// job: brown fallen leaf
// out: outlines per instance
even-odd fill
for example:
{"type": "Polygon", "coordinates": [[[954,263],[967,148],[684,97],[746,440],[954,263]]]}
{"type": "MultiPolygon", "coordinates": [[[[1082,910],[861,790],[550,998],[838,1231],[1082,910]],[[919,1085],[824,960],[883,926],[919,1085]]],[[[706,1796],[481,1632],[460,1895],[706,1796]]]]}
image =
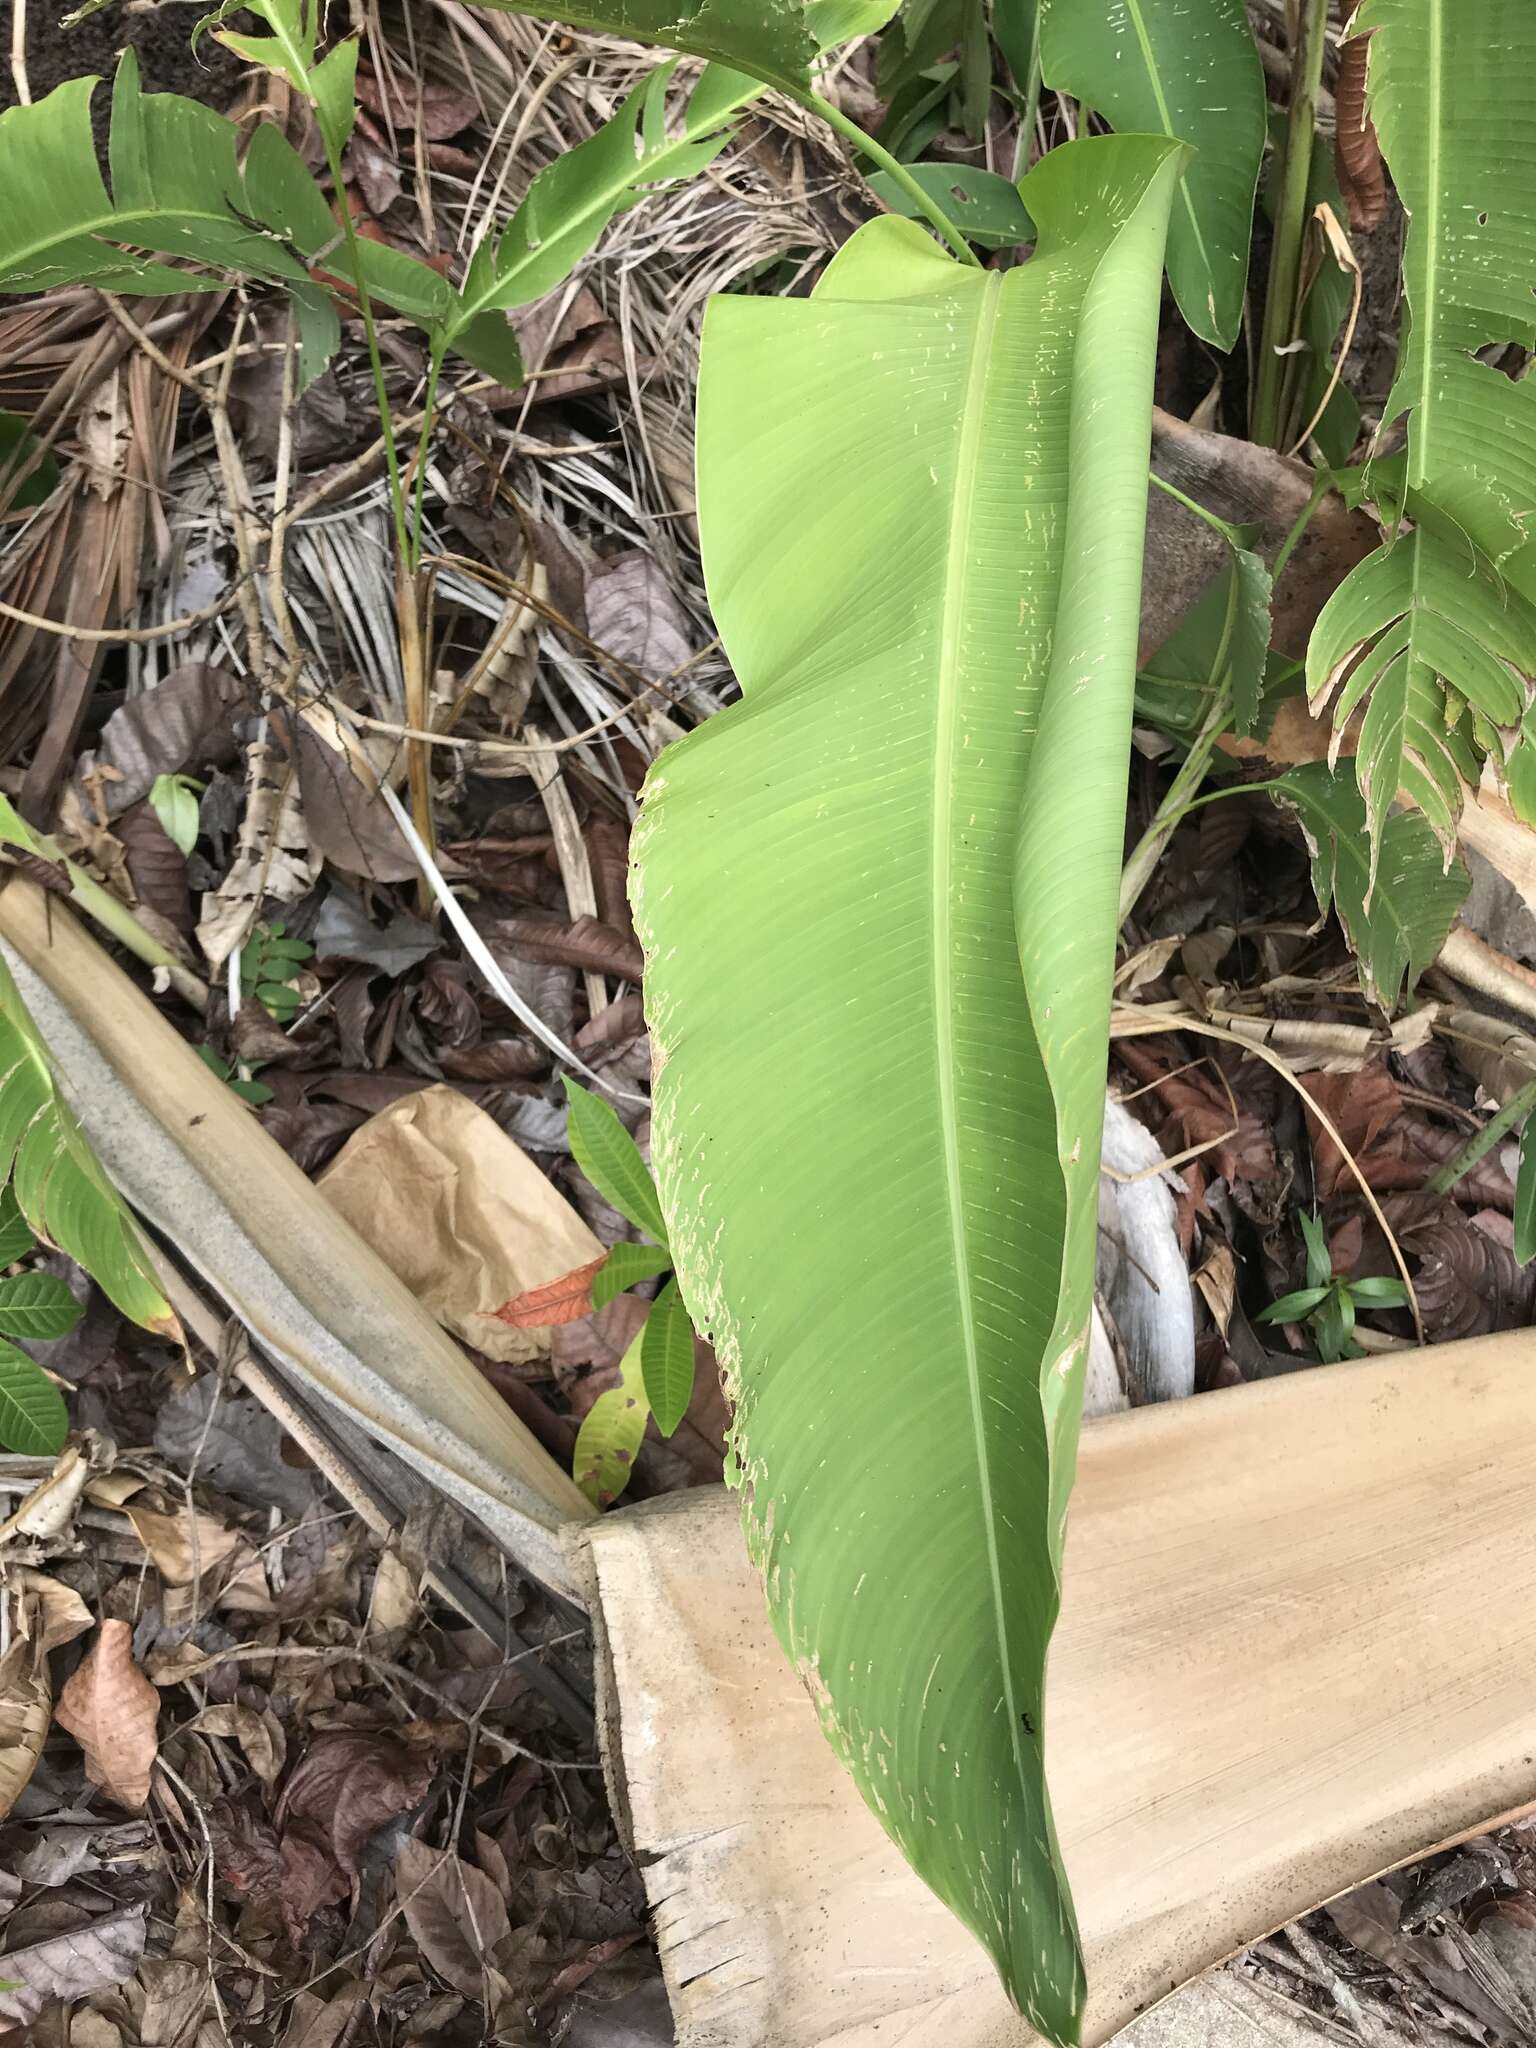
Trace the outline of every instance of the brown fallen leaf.
{"type": "Polygon", "coordinates": [[[466,1997],[480,1999],[484,1988],[483,1971],[492,1949],[511,1932],[506,1904],[489,1877],[452,1853],[437,1850],[414,1838],[402,1843],[395,1870],[398,1899],[410,1931],[425,1959],[440,1976],[466,1997]]]}
{"type": "Polygon", "coordinates": [[[0,1818],[4,1818],[31,1779],[46,1739],[50,1722],[51,1690],[46,1661],[36,1642],[18,1638],[0,1658],[0,1818]]]}
{"type": "MultiPolygon", "coordinates": [[[[1430,1123],[1404,1103],[1401,1089],[1383,1061],[1374,1061],[1352,1074],[1308,1073],[1300,1081],[1305,1103],[1316,1105],[1333,1122],[1369,1186],[1377,1193],[1422,1189],[1434,1170],[1462,1148],[1466,1138],[1430,1123]]],[[[1515,1186],[1496,1153],[1480,1162],[1456,1185],[1456,1199],[1464,1205],[1491,1206],[1512,1213],[1515,1186]]],[[[1319,1199],[1353,1194],[1356,1184],[1347,1164],[1309,1105],[1307,1115],[1319,1199]]]]}
{"type": "Polygon", "coordinates": [[[46,2006],[59,2002],[79,2000],[131,1978],[140,1964],[145,1944],[145,1908],[138,1906],[98,1919],[74,1931],[56,1934],[25,1947],[8,1951],[3,1958],[3,1980],[16,1988],[0,1990],[0,2020],[32,2025],[46,2006]]]}
{"type": "Polygon", "coordinates": [[[643,955],[637,938],[587,915],[571,921],[528,915],[498,919],[485,927],[484,936],[493,953],[507,952],[515,957],[539,964],[566,965],[639,983],[644,973],[643,955]]]}
{"type": "Polygon", "coordinates": [[[1348,38],[1341,46],[1336,89],[1335,167],[1339,185],[1347,204],[1352,227],[1367,231],[1378,226],[1385,216],[1387,195],[1382,159],[1376,132],[1367,109],[1368,55],[1372,32],[1348,38]]]}
{"type": "Polygon", "coordinates": [[[418,866],[393,819],[374,791],[368,788],[344,754],[328,745],[307,723],[295,726],[299,785],[311,846],[342,872],[375,881],[397,881],[415,877],[418,866]]]}
{"type": "Polygon", "coordinates": [[[429,141],[442,141],[458,134],[476,118],[480,106],[473,94],[411,78],[405,82],[390,76],[382,84],[374,73],[365,67],[359,69],[356,85],[356,98],[373,114],[390,121],[396,127],[418,132],[429,141]]]}
{"type": "Polygon", "coordinates": [[[320,1735],[291,1773],[278,1802],[273,1819],[284,1834],[300,1828],[326,1844],[338,1868],[349,1877],[356,1875],[364,1846],[377,1829],[421,1802],[436,1771],[432,1757],[410,1748],[387,1735],[341,1729],[320,1735]]]}
{"type": "Polygon", "coordinates": [[[504,1303],[491,1313],[499,1320],[515,1328],[547,1328],[576,1321],[592,1313],[591,1286],[606,1260],[605,1254],[585,1265],[576,1268],[552,1282],[528,1290],[504,1303]]]}
{"type": "Polygon", "coordinates": [[[170,1511],[161,1511],[153,1505],[156,1495],[126,1501],[121,1511],[127,1517],[166,1585],[187,1586],[200,1574],[210,1574],[241,1545],[241,1536],[210,1513],[192,1511],[185,1503],[170,1511]]]}
{"type": "Polygon", "coordinates": [[[78,1742],[84,1754],[86,1775],[118,1804],[137,1810],[146,1804],[158,1749],[157,1726],[160,1695],[132,1659],[132,1629],[125,1620],[103,1620],[95,1643],[64,1688],[54,1709],[54,1719],[78,1742]]]}
{"type": "Polygon", "coordinates": [[[367,2001],[367,1990],[360,1984],[354,1984],[326,2000],[303,1990],[295,1996],[287,2026],[282,2036],[281,2048],[338,2048],[359,2010],[367,2001]]]}

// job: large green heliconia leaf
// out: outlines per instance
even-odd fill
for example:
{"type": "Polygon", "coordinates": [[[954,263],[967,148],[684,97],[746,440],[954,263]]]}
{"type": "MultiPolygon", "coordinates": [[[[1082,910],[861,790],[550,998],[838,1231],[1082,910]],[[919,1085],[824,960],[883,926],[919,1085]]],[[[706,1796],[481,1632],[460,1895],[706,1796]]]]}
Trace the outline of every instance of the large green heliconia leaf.
{"type": "Polygon", "coordinates": [[[1266,131],[1266,97],[1262,69],[1242,0],[1045,0],[1040,27],[1040,53],[1045,84],[1080,98],[1118,130],[1161,131],[1197,147],[1174,206],[1167,242],[1168,280],[1183,316],[1196,333],[1219,348],[1230,349],[1238,332],[1246,284],[1254,197],[1266,131]]]}
{"type": "Polygon", "coordinates": [[[1536,387],[1477,359],[1488,344],[1536,345],[1536,130],[1509,115],[1536,93],[1536,11],[1520,0],[1367,0],[1353,27],[1370,33],[1370,106],[1386,159],[1410,219],[1404,262],[1408,330],[1384,425],[1407,413],[1408,441],[1402,512],[1412,528],[1357,568],[1325,607],[1308,652],[1308,688],[1315,700],[1342,683],[1332,709],[1338,726],[1361,701],[1368,702],[1357,761],[1371,834],[1380,836],[1387,807],[1401,786],[1425,811],[1450,855],[1465,780],[1476,780],[1485,757],[1501,755],[1500,732],[1518,728],[1527,679],[1536,674],[1536,539],[1529,530],[1536,497],[1536,387]]]}
{"type": "Polygon", "coordinates": [[[897,0],[574,0],[478,0],[480,4],[557,21],[576,28],[621,36],[672,50],[701,55],[798,94],[811,89],[814,66],[825,51],[854,36],[870,34],[882,28],[896,10],[897,0]]]}
{"type": "Polygon", "coordinates": [[[699,508],[710,600],[744,698],[665,754],[651,774],[638,831],[635,897],[657,1066],[653,1150],[679,1282],[696,1327],[712,1336],[736,1406],[733,1451],[775,1622],[859,1788],[920,1874],[986,1944],[1020,2007],[1058,2042],[1076,2037],[1084,1992],[1073,1911],[1054,1843],[1041,1754],[1044,1657],[1054,1618],[1091,1302],[1097,1176],[1137,625],[1152,369],[1163,240],[1182,151],[1157,136],[1085,139],[1049,154],[1022,187],[1040,242],[1026,265],[991,274],[957,265],[911,222],[882,218],[853,236],[808,301],[717,298],[706,317],[699,402],[699,508]]]}

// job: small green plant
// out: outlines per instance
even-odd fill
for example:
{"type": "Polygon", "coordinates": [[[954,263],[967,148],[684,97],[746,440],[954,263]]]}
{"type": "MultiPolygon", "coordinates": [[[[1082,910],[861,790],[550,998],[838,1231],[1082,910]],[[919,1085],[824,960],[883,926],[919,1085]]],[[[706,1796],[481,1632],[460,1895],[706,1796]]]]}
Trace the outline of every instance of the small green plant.
{"type": "Polygon", "coordinates": [[[1320,1363],[1330,1364],[1363,1356],[1354,1336],[1357,1310],[1406,1306],[1408,1292],[1400,1280],[1383,1277],[1348,1278],[1334,1274],[1322,1218],[1300,1212],[1298,1219],[1307,1248],[1306,1286],[1276,1300],[1256,1318],[1261,1323],[1305,1325],[1320,1363]]]}
{"type": "Polygon", "coordinates": [[[264,1062],[242,1062],[238,1070],[220,1056],[206,1043],[197,1048],[199,1056],[212,1072],[229,1086],[240,1098],[253,1107],[258,1107],[273,1100],[273,1090],[265,1084],[253,1079],[254,1074],[264,1062]]]}
{"type": "Polygon", "coordinates": [[[280,1024],[290,1022],[301,1007],[302,997],[295,983],[299,971],[313,956],[313,947],[307,942],[287,935],[285,924],[279,920],[253,927],[242,948],[240,960],[240,979],[243,996],[254,996],[280,1024]]]}
{"type": "Polygon", "coordinates": [[[148,800],[163,829],[184,856],[189,855],[195,846],[199,830],[199,797],[205,785],[194,777],[184,774],[161,774],[152,782],[148,800]]]}

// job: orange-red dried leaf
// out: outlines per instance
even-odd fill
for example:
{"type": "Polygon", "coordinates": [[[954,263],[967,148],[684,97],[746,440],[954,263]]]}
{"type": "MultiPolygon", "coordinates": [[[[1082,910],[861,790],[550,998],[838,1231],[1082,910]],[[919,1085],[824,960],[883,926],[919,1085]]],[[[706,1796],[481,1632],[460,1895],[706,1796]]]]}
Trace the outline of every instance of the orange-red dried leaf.
{"type": "Polygon", "coordinates": [[[528,1290],[491,1312],[496,1318],[515,1328],[545,1328],[571,1323],[593,1313],[591,1289],[594,1278],[605,1262],[607,1253],[545,1285],[528,1290]]]}

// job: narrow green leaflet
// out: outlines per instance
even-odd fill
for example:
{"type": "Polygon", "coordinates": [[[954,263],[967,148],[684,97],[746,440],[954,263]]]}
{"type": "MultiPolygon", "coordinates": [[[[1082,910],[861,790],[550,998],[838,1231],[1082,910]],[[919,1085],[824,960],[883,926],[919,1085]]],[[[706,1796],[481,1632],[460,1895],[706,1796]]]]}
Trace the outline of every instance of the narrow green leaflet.
{"type": "Polygon", "coordinates": [[[1523,1266],[1536,1257],[1536,1112],[1527,1117],[1521,1136],[1514,1206],[1514,1253],[1517,1263],[1523,1266]]]}
{"type": "Polygon", "coordinates": [[[602,1393],[581,1423],[574,1449],[572,1470],[575,1481],[594,1506],[606,1507],[626,1489],[644,1435],[650,1412],[646,1398],[641,1365],[643,1330],[632,1342],[620,1363],[621,1385],[602,1393]]]}
{"type": "Polygon", "coordinates": [[[733,131],[733,117],[762,93],[757,81],[719,65],[707,66],[693,86],[676,135],[667,133],[665,95],[676,65],[666,64],[649,74],[599,132],[540,171],[502,236],[482,242],[472,258],[459,298],[445,326],[449,344],[459,346],[473,325],[498,312],[532,303],[563,280],[594,244],[615,213],[641,196],[645,187],[699,173],[725,147],[733,131]]]}
{"type": "Polygon", "coordinates": [[[64,1251],[86,1270],[126,1317],[146,1328],[171,1337],[181,1335],[177,1319],[156,1284],[129,1213],[89,1149],[70,1110],[57,1093],[45,1051],[8,969],[0,962],[0,1180],[12,1177],[16,1206],[36,1236],[64,1251]]]}
{"type": "Polygon", "coordinates": [[[555,0],[479,0],[482,4],[710,58],[795,93],[811,89],[813,67],[823,52],[852,37],[879,31],[895,12],[896,0],[576,0],[555,0]]]}
{"type": "Polygon", "coordinates": [[[33,1341],[52,1340],[67,1334],[79,1319],[81,1308],[66,1283],[53,1275],[33,1272],[0,1282],[0,1332],[9,1337],[33,1341]]]}
{"type": "Polygon", "coordinates": [[[593,1309],[597,1310],[638,1282],[669,1271],[672,1263],[670,1252],[661,1246],[621,1242],[611,1247],[607,1258],[592,1282],[591,1295],[593,1309]]]}
{"type": "Polygon", "coordinates": [[[663,1436],[670,1436],[684,1417],[692,1394],[694,1378],[694,1332],[675,1278],[662,1287],[650,1311],[642,1333],[641,1364],[646,1397],[663,1436]]]}
{"type": "Polygon", "coordinates": [[[0,1340],[0,1445],[18,1455],[37,1457],[54,1455],[62,1446],[68,1431],[68,1411],[58,1388],[32,1360],[9,1344],[0,1340]]]}
{"type": "Polygon", "coordinates": [[[569,1103],[569,1135],[572,1152],[582,1172],[618,1212],[664,1247],[669,1241],[654,1181],[638,1148],[610,1104],[566,1076],[565,1086],[569,1103]]]}
{"type": "Polygon", "coordinates": [[[1167,244],[1168,279],[1183,317],[1198,336],[1227,350],[1237,337],[1246,285],[1254,197],[1266,132],[1266,98],[1262,68],[1241,0],[1044,0],[1039,35],[1044,82],[1081,99],[1120,131],[1161,132],[1197,146],[1173,209],[1167,244]]]}
{"type": "MultiPolygon", "coordinates": [[[[908,168],[971,242],[986,248],[1010,247],[1034,240],[1034,228],[1015,183],[999,174],[970,166],[918,162],[908,168]]],[[[875,172],[867,182],[889,210],[910,218],[915,214],[915,204],[886,172],[875,172]]]]}
{"type": "Polygon", "coordinates": [[[1399,810],[1388,816],[1374,848],[1366,827],[1365,805],[1347,768],[1335,774],[1322,762],[1287,769],[1273,792],[1296,816],[1309,846],[1314,891],[1321,911],[1336,906],[1368,994],[1391,1014],[1403,993],[1438,956],[1470,887],[1470,876],[1459,858],[1447,870],[1433,832],[1421,814],[1399,810]]]}
{"type": "Polygon", "coordinates": [[[1097,1176],[1137,625],[1153,356],[1164,234],[1183,151],[1157,136],[1085,139],[1050,153],[1021,188],[1040,237],[1033,259],[1004,273],[963,269],[911,222],[884,217],[857,232],[807,300],[716,299],[707,315],[698,402],[699,511],[710,600],[744,697],[663,755],[649,778],[636,841],[636,901],[657,1070],[653,1147],[682,1295],[728,1377],[747,1531],[781,1638],[818,1700],[827,1734],[913,1867],[984,1941],[1022,2010],[1055,2041],[1077,2035],[1083,1980],[1070,1899],[1053,1844],[1041,1753],[1044,1662],[1054,1616],[1091,1305],[1097,1176]]]}
{"type": "Polygon", "coordinates": [[[1536,344],[1536,147],[1507,117],[1536,90],[1536,13],[1522,0],[1483,0],[1472,14],[1453,0],[1368,0],[1354,21],[1357,33],[1372,32],[1369,106],[1409,223],[1403,266],[1408,330],[1383,425],[1407,415],[1404,515],[1413,526],[1356,569],[1326,606],[1308,652],[1308,693],[1319,699],[1345,678],[1331,708],[1337,728],[1364,699],[1369,701],[1357,760],[1370,831],[1377,836],[1399,787],[1424,809],[1449,852],[1466,782],[1476,782],[1486,757],[1502,758],[1501,733],[1520,728],[1527,679],[1536,674],[1536,544],[1529,525],[1536,494],[1536,384],[1511,380],[1477,356],[1490,343],[1536,344]]]}
{"type": "Polygon", "coordinates": [[[1019,92],[1027,92],[1031,72],[1039,57],[1039,31],[1041,0],[993,0],[992,11],[993,34],[1019,92]]]}
{"type": "Polygon", "coordinates": [[[199,22],[193,34],[193,46],[207,28],[217,27],[219,40],[252,64],[275,72],[314,104],[318,126],[329,150],[338,157],[350,135],[356,118],[355,89],[358,49],[356,36],[341,40],[323,59],[316,56],[326,25],[323,0],[224,0],[224,4],[199,22]],[[259,35],[221,28],[228,17],[252,15],[265,24],[270,33],[259,35]]]}

